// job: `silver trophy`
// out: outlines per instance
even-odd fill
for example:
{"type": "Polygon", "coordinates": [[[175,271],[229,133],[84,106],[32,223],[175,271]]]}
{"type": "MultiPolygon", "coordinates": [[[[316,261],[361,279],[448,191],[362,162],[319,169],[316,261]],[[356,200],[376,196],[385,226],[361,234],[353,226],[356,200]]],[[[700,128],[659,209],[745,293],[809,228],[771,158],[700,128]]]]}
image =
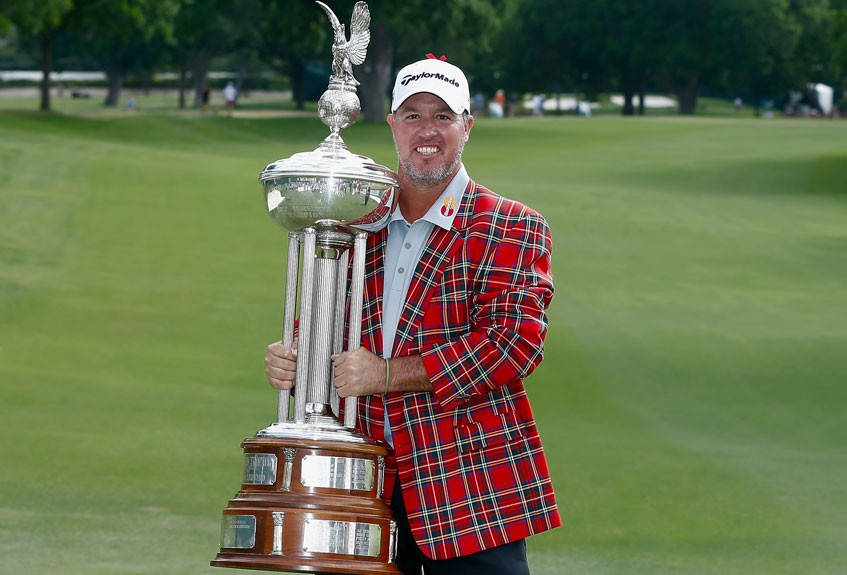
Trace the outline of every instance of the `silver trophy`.
{"type": "Polygon", "coordinates": [[[331,132],[317,149],[272,162],[260,174],[269,213],[289,234],[289,249],[282,342],[290,347],[294,337],[294,312],[298,290],[300,294],[299,332],[297,342],[298,356],[293,419],[289,415],[290,396],[286,390],[279,393],[277,422],[259,433],[260,437],[308,437],[353,441],[363,441],[362,436],[349,432],[355,425],[356,398],[348,398],[345,403],[345,426],[337,420],[338,399],[331,384],[331,354],[342,351],[347,270],[352,246],[352,270],[348,342],[348,350],[359,348],[366,232],[357,230],[372,229],[391,212],[396,174],[367,157],[350,153],[339,132],[354,122],[361,111],[351,65],[364,63],[369,37],[370,14],[366,2],[357,2],[351,20],[349,41],[345,38],[344,27],[325,3],[317,2],[328,15],[334,30],[332,74],[328,87],[318,102],[319,117],[331,132]],[[302,250],[302,275],[298,284],[297,272],[302,250]]]}
{"type": "Polygon", "coordinates": [[[269,215],[289,232],[282,343],[291,347],[295,336],[295,309],[299,298],[298,355],[293,407],[289,391],[279,391],[276,422],[244,440],[245,466],[241,489],[224,510],[221,534],[221,550],[211,565],[331,573],[394,574],[395,525],[387,506],[382,501],[386,448],[355,430],[357,398],[345,398],[343,423],[339,418],[340,402],[332,382],[331,354],[347,350],[359,348],[367,230],[379,229],[391,212],[397,175],[367,157],[350,153],[339,132],[354,122],[361,110],[351,66],[363,63],[369,39],[370,16],[366,2],[357,2],[352,13],[349,40],[335,14],[323,2],[316,2],[328,15],[334,31],[332,74],[329,85],[319,101],[319,116],[331,132],[316,149],[269,163],[260,176],[269,215]]]}

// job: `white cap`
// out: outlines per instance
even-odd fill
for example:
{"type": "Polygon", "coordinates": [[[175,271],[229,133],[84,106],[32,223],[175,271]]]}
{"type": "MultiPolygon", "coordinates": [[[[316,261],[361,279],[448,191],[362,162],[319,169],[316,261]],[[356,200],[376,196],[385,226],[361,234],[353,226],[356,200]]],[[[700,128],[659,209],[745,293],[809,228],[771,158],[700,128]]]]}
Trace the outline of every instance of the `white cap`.
{"type": "Polygon", "coordinates": [[[398,72],[392,94],[391,113],[395,112],[400,105],[411,96],[418,93],[431,93],[439,97],[457,114],[461,114],[466,111],[470,111],[470,99],[468,83],[464,73],[457,67],[440,59],[428,58],[407,65],[398,72]]]}

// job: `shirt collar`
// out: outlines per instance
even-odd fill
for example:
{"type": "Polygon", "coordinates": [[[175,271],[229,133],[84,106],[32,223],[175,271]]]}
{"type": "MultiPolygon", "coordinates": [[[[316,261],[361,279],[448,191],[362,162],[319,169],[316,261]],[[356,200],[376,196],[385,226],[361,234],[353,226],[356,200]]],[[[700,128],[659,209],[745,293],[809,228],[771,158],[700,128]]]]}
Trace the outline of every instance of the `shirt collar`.
{"type": "MultiPolygon", "coordinates": [[[[460,204],[470,179],[463,164],[460,164],[460,168],[442,193],[421,219],[438,226],[446,230],[450,230],[457,213],[460,204]]],[[[392,222],[404,219],[399,209],[395,208],[390,217],[388,226],[392,222]]]]}

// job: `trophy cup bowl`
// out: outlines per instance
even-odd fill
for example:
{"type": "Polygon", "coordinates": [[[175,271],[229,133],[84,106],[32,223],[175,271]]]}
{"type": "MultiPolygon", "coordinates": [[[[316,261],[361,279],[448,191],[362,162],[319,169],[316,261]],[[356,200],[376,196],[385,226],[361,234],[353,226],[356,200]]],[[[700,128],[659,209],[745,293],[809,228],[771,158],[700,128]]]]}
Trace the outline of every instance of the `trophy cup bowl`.
{"type": "Polygon", "coordinates": [[[366,228],[375,224],[390,213],[396,179],[394,173],[365,156],[352,154],[338,137],[338,141],[326,142],[314,151],[295,154],[289,158],[278,160],[268,165],[260,176],[268,211],[273,220],[288,231],[298,231],[321,222],[324,227],[331,224],[341,227],[366,228]]]}
{"type": "Polygon", "coordinates": [[[369,37],[369,12],[365,2],[356,2],[351,22],[349,43],[344,37],[344,28],[326,5],[318,2],[330,19],[336,34],[332,77],[319,105],[319,116],[331,132],[316,149],[272,162],[259,174],[267,210],[272,219],[289,232],[282,339],[285,346],[298,345],[293,408],[289,389],[278,391],[277,421],[243,441],[244,469],[241,487],[223,511],[219,552],[211,565],[273,570],[370,575],[400,575],[394,562],[397,527],[383,498],[386,447],[355,431],[357,398],[347,397],[342,404],[332,384],[332,354],[355,350],[360,346],[367,232],[388,221],[398,180],[392,171],[365,156],[350,153],[338,132],[359,117],[359,102],[350,64],[361,64],[369,37]],[[295,331],[295,309],[300,317],[295,331]]]}

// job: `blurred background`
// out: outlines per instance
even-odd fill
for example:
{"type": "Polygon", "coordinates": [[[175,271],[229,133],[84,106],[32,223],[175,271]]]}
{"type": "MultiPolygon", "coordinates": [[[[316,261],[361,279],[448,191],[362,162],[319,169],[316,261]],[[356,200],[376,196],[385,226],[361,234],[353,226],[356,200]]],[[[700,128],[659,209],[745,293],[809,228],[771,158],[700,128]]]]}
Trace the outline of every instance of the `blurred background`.
{"type": "MultiPolygon", "coordinates": [[[[533,574],[838,574],[847,572],[847,126],[841,117],[847,85],[847,0],[461,0],[438,2],[371,0],[371,41],[366,62],[355,70],[364,118],[343,132],[350,149],[393,167],[397,159],[385,118],[394,73],[429,52],[462,66],[469,78],[476,122],[463,161],[476,181],[542,212],[553,229],[556,286],[544,361],[527,382],[566,526],[528,540],[533,574]]],[[[330,24],[310,0],[0,0],[0,574],[210,574],[227,572],[207,565],[218,550],[220,513],[241,482],[241,442],[274,419],[276,394],[264,382],[264,345],[280,337],[286,236],[268,218],[257,176],[270,161],[315,148],[328,132],[316,117],[316,103],[330,75],[330,24]]],[[[349,22],[353,1],[331,1],[340,21],[349,22]]]]}
{"type": "MultiPolygon", "coordinates": [[[[369,4],[373,15],[368,59],[358,72],[366,120],[382,122],[394,70],[434,49],[468,71],[478,113],[515,115],[529,112],[590,113],[590,107],[642,115],[649,107],[671,108],[685,115],[707,110],[700,97],[722,98],[731,109],[749,106],[758,114],[765,110],[782,114],[836,116],[847,85],[847,6],[843,0],[641,1],[463,0],[436,6],[424,1],[395,2],[376,0],[369,4]]],[[[0,16],[0,87],[6,97],[28,93],[24,88],[40,86],[39,109],[46,110],[65,98],[94,98],[108,107],[139,104],[138,96],[156,97],[149,105],[203,108],[210,91],[220,100],[224,86],[231,81],[245,103],[252,92],[281,91],[294,109],[303,109],[322,94],[328,69],[327,55],[332,38],[324,14],[306,0],[121,0],[3,0],[0,16]]],[[[335,2],[337,13],[349,15],[353,2],[335,2]]]]}

